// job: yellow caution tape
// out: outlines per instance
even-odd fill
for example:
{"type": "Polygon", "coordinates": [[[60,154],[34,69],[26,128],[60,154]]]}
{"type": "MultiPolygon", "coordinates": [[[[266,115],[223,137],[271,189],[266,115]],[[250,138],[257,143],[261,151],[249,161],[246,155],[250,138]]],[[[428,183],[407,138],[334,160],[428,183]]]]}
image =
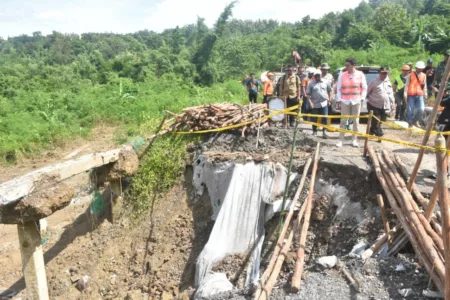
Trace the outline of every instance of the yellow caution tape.
{"type": "MultiPolygon", "coordinates": [[[[422,134],[426,132],[426,130],[418,128],[412,128],[404,127],[398,124],[391,122],[381,121],[378,117],[374,116],[373,117],[373,118],[385,125],[392,128],[404,130],[413,132],[414,133],[418,133],[422,134]]],[[[450,135],[450,131],[444,132],[433,131],[435,130],[431,131],[431,134],[436,134],[440,133],[444,135],[450,135]]]]}
{"type": "MultiPolygon", "coordinates": [[[[220,128],[205,130],[196,131],[190,132],[175,132],[175,134],[200,134],[218,132],[224,131],[241,127],[251,124],[252,124],[261,120],[264,120],[280,114],[285,114],[300,107],[300,105],[296,105],[283,110],[279,110],[272,114],[260,118],[245,122],[228,126],[220,128]]],[[[297,113],[294,114],[297,115],[297,113]]]]}
{"type": "MultiPolygon", "coordinates": [[[[326,115],[308,114],[301,114],[302,117],[306,117],[325,118],[334,119],[347,118],[351,119],[356,118],[361,119],[365,119],[369,118],[369,116],[363,115],[364,116],[346,115],[326,115]]],[[[291,115],[295,115],[298,113],[289,112],[285,114],[291,115]]]]}
{"type": "MultiPolygon", "coordinates": [[[[300,123],[302,123],[316,126],[328,129],[331,128],[335,129],[334,130],[334,131],[346,133],[370,139],[381,141],[390,142],[396,144],[402,145],[408,147],[416,148],[421,149],[432,151],[443,151],[439,149],[441,148],[437,148],[429,146],[425,146],[421,145],[393,139],[381,137],[353,131],[340,128],[332,127],[332,126],[303,120],[299,120],[300,123]]],[[[445,147],[444,150],[445,151],[450,155],[450,151],[446,151],[445,147]]]]}

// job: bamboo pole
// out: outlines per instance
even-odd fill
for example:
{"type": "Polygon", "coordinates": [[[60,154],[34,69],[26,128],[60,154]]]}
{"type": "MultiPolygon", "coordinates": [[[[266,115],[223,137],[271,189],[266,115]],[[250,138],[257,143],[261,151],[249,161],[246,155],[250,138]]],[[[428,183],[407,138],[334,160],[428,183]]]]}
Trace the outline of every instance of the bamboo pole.
{"type": "MultiPolygon", "coordinates": [[[[284,241],[286,233],[294,212],[294,209],[303,189],[306,178],[308,172],[312,162],[310,157],[305,164],[303,174],[298,188],[293,200],[288,214],[285,221],[270,261],[266,269],[261,278],[257,289],[255,293],[254,299],[259,299],[263,288],[271,274],[279,253],[281,251],[284,241]]],[[[305,211],[306,207],[306,200],[302,206],[298,215],[298,218],[301,219],[305,211]]]]}
{"type": "Polygon", "coordinates": [[[383,151],[383,155],[379,162],[382,170],[390,177],[391,181],[386,183],[391,184],[391,190],[396,190],[397,200],[401,205],[404,215],[409,222],[413,233],[419,245],[424,251],[428,258],[433,264],[437,273],[443,282],[445,278],[445,273],[444,266],[437,252],[433,245],[435,243],[427,233],[420,220],[417,214],[418,207],[414,207],[415,203],[410,192],[406,188],[404,181],[400,177],[388,155],[387,151],[383,151]]]}
{"type": "MultiPolygon", "coordinates": [[[[450,299],[450,220],[449,203],[447,187],[447,178],[448,158],[445,152],[446,149],[445,144],[445,140],[441,133],[436,137],[435,145],[437,150],[436,154],[437,172],[437,180],[439,192],[440,205],[442,216],[442,235],[444,244],[445,262],[445,299],[450,299]]],[[[447,66],[449,66],[450,60],[447,66]]]]}
{"type": "Polygon", "coordinates": [[[382,220],[383,222],[385,234],[386,235],[388,236],[388,241],[390,244],[391,240],[389,236],[390,228],[389,223],[386,216],[385,208],[383,198],[381,194],[378,194],[377,197],[377,201],[380,207],[382,220]]]}
{"type": "Polygon", "coordinates": [[[401,228],[401,227],[402,226],[398,225],[391,230],[386,234],[385,234],[378,239],[370,248],[364,251],[361,255],[362,260],[365,260],[369,258],[375,253],[389,240],[393,240],[393,238],[398,232],[401,228]]]}
{"type": "Polygon", "coordinates": [[[265,300],[269,299],[269,297],[278,277],[279,274],[286,256],[291,246],[294,235],[294,234],[297,230],[299,222],[295,222],[293,227],[286,242],[281,251],[280,254],[277,258],[276,263],[273,269],[273,271],[268,280],[264,288],[259,297],[254,299],[261,300],[265,300]]]}
{"type": "Polygon", "coordinates": [[[307,206],[305,214],[304,222],[302,227],[300,235],[299,248],[297,252],[297,257],[294,274],[292,280],[292,292],[296,293],[299,291],[304,264],[304,258],[306,243],[307,232],[309,227],[311,211],[312,211],[312,203],[314,192],[314,187],[316,175],[318,167],[319,156],[320,148],[320,144],[318,142],[315,155],[313,168],[311,177],[310,186],[307,202],[307,206]]]}
{"type": "Polygon", "coordinates": [[[373,165],[378,179],[394,212],[399,220],[402,227],[408,235],[409,239],[415,250],[417,255],[438,288],[442,292],[444,291],[444,287],[443,283],[441,279],[436,272],[435,267],[429,260],[425,254],[423,249],[419,245],[418,241],[411,229],[409,223],[406,219],[402,210],[397,203],[396,199],[391,191],[383,174],[381,168],[380,163],[373,149],[369,145],[368,152],[372,160],[373,165]]]}
{"type": "MultiPolygon", "coordinates": [[[[447,62],[446,66],[440,85],[439,91],[435,101],[433,109],[426,128],[426,132],[423,138],[422,145],[427,145],[432,129],[434,128],[436,116],[437,116],[439,106],[444,94],[450,72],[450,58],[447,62]]],[[[415,181],[417,175],[422,161],[425,149],[420,149],[418,157],[407,186],[408,190],[411,191],[412,185],[415,181]]]]}
{"type": "MultiPolygon", "coordinates": [[[[370,134],[370,130],[373,116],[373,112],[372,109],[369,113],[369,116],[367,124],[366,133],[368,135],[370,134]]],[[[368,142],[369,138],[367,137],[365,138],[364,147],[364,157],[367,156],[368,148],[368,142]]]]}
{"type": "MultiPolygon", "coordinates": [[[[436,181],[435,185],[432,192],[430,199],[429,204],[426,211],[425,216],[429,222],[432,218],[432,216],[435,211],[435,206],[436,208],[439,192],[438,181],[436,181]]],[[[450,148],[450,138],[447,138],[447,144],[446,146],[447,152],[450,148]]],[[[440,219],[441,217],[441,215],[440,217],[437,211],[436,214],[440,219]]],[[[447,157],[448,160],[448,154],[446,152],[445,156],[447,157]]]]}
{"type": "Polygon", "coordinates": [[[429,203],[426,209],[425,216],[425,218],[429,221],[431,221],[432,217],[436,207],[438,198],[439,192],[438,182],[436,181],[431,194],[429,203]]]}
{"type": "Polygon", "coordinates": [[[282,205],[281,213],[279,219],[279,228],[281,228],[283,224],[284,220],[284,216],[285,212],[284,213],[287,198],[288,194],[288,190],[290,179],[290,178],[292,167],[293,158],[296,146],[296,139],[297,131],[299,123],[297,120],[295,124],[294,131],[292,145],[290,156],[289,164],[287,172],[287,176],[285,186],[283,198],[282,205]]]}

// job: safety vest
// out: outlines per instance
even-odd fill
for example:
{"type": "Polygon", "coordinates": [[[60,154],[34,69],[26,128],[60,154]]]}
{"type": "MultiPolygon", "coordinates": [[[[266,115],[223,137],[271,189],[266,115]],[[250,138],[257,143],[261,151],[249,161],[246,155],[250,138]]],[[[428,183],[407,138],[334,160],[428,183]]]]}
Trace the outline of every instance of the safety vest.
{"type": "Polygon", "coordinates": [[[417,74],[416,72],[412,72],[410,75],[410,79],[407,94],[409,96],[421,96],[425,94],[423,87],[424,84],[426,79],[426,75],[423,73],[417,74]]]}
{"type": "Polygon", "coordinates": [[[399,74],[396,79],[395,79],[397,83],[397,91],[402,90],[404,88],[405,84],[405,82],[403,81],[401,76],[399,74]]]}
{"type": "Polygon", "coordinates": [[[354,100],[361,97],[362,89],[362,85],[364,73],[360,71],[355,70],[351,77],[347,71],[343,73],[342,72],[341,83],[341,99],[345,101],[349,101],[354,100]]]}

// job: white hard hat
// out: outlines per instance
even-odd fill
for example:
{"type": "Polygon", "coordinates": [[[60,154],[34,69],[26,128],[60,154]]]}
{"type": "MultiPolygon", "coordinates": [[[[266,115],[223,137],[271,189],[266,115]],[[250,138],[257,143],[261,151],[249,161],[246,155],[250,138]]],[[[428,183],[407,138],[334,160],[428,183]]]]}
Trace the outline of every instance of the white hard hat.
{"type": "Polygon", "coordinates": [[[424,62],[422,61],[418,61],[415,66],[417,69],[425,69],[426,66],[424,62]]]}
{"type": "Polygon", "coordinates": [[[315,73],[316,69],[311,67],[309,68],[308,68],[307,72],[310,73],[315,73]]]}
{"type": "Polygon", "coordinates": [[[314,77],[316,75],[322,75],[321,71],[320,71],[316,69],[314,73],[314,77]]]}

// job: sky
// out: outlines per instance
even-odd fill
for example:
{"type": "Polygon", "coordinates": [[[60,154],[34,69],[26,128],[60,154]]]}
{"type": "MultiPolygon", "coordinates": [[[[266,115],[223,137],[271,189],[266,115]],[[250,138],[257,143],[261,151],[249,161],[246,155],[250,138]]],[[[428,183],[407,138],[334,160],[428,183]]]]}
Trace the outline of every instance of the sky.
{"type": "MultiPolygon", "coordinates": [[[[70,1],[64,0],[0,0],[0,37],[6,38],[23,34],[30,35],[34,32],[39,31],[43,34],[48,34],[55,30],[64,33],[107,32],[122,33],[128,33],[146,29],[158,32],[178,26],[195,23],[198,16],[204,18],[211,27],[230,0],[74,0],[70,1]]],[[[293,22],[301,20],[305,16],[309,15],[313,18],[318,18],[329,12],[334,12],[356,7],[362,0],[240,0],[236,5],[233,11],[233,17],[237,19],[274,19],[280,21],[293,22]]]]}

